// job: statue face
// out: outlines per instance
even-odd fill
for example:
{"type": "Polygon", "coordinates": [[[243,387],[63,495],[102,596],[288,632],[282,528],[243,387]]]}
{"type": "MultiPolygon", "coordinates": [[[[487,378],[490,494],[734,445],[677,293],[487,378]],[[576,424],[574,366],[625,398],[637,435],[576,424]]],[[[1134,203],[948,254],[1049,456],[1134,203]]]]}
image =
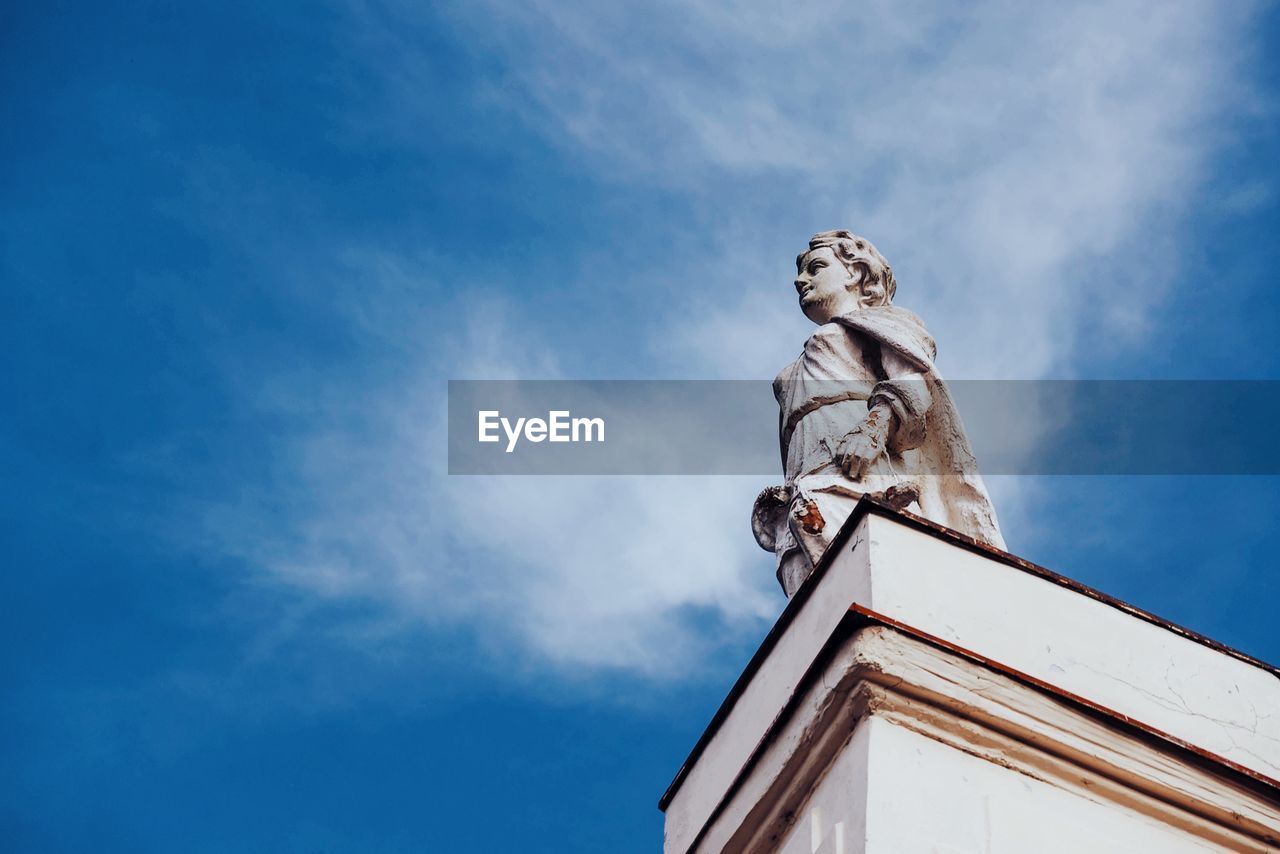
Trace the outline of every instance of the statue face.
{"type": "Polygon", "coordinates": [[[831,247],[821,247],[810,251],[803,256],[803,264],[794,282],[799,298],[800,307],[806,316],[815,323],[820,325],[829,322],[833,317],[856,310],[860,307],[859,294],[856,280],[835,255],[831,247]]]}

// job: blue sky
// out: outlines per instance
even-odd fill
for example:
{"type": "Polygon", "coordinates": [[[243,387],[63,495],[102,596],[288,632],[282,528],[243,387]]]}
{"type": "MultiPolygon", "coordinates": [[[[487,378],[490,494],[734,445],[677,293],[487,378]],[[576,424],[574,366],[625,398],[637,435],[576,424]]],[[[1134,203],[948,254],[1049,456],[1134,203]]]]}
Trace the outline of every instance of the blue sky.
{"type": "MultiPolygon", "coordinates": [[[[779,10],[758,3],[504,4],[38,4],[4,12],[0,202],[4,417],[0,422],[4,534],[0,834],[20,851],[655,851],[661,843],[657,798],[784,601],[746,523],[759,481],[748,478],[450,478],[444,475],[444,381],[451,378],[772,377],[806,333],[790,287],[792,258],[814,231],[847,226],[871,237],[896,267],[899,303],[921,313],[940,342],[940,366],[953,377],[1274,379],[1278,376],[1277,14],[1273,4],[876,2],[779,10]]],[[[992,490],[1013,551],[1272,662],[1278,660],[1276,478],[997,478],[992,490]]],[[[1189,401],[1189,417],[1214,418],[1213,401],[1189,401]]]]}

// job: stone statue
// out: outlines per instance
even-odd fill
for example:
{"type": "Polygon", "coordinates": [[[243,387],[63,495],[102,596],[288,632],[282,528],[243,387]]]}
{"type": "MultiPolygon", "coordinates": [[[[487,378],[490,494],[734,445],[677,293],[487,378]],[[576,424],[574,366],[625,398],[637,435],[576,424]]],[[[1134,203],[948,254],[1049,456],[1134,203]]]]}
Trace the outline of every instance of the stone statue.
{"type": "Polygon", "coordinates": [[[941,376],[933,366],[937,346],[916,314],[891,304],[897,286],[890,266],[869,241],[842,229],[816,234],[798,259],[795,284],[802,312],[818,326],[798,359],[783,369],[773,384],[780,411],[780,441],[786,485],[765,489],[755,503],[751,524],[759,545],[777,554],[778,578],[788,598],[795,593],[861,496],[869,495],[900,509],[909,510],[997,548],[1005,549],[998,522],[958,414],[941,376]]]}

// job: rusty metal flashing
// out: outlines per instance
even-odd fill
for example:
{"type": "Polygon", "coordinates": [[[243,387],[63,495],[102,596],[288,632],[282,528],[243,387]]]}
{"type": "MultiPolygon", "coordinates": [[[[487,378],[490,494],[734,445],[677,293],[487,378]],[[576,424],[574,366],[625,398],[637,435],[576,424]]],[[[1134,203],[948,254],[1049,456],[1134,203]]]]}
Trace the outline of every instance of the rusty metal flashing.
{"type": "MultiPolygon", "coordinates": [[[[795,701],[808,690],[844,640],[865,624],[865,617],[850,609],[842,617],[811,663],[806,669],[732,781],[698,831],[687,850],[695,851],[706,833],[727,806],[773,740],[775,735],[794,712],[795,701]]],[[[697,758],[691,754],[659,803],[660,809],[665,810],[697,758]]],[[[696,749],[700,755],[705,743],[701,739],[696,749]]],[[[708,733],[713,733],[718,724],[708,728],[708,733]]]]}
{"type": "Polygon", "coordinates": [[[1264,792],[1268,798],[1277,798],[1280,794],[1280,781],[1246,767],[1118,711],[1056,686],[997,661],[879,613],[855,604],[850,607],[850,612],[861,618],[864,625],[882,625],[987,668],[1034,689],[1051,695],[1094,717],[1127,730],[1131,734],[1148,743],[1156,742],[1188,752],[1197,757],[1196,765],[1220,773],[1224,768],[1249,778],[1260,786],[1252,786],[1255,790],[1264,792]]]}
{"type": "MultiPolygon", "coordinates": [[[[909,512],[895,510],[891,507],[869,499],[863,499],[869,505],[866,511],[893,519],[907,526],[1039,577],[1096,600],[1126,613],[1268,672],[1280,679],[1280,668],[1206,636],[1153,614],[1138,607],[1017,556],[982,543],[970,537],[909,512]]],[[[860,517],[861,501],[853,515],[860,517]]]]}
{"type": "MultiPolygon", "coordinates": [[[[810,575],[793,596],[740,675],[657,804],[664,813],[691,770],[761,666],[864,517],[875,514],[1006,565],[1037,576],[1266,671],[1280,679],[1280,669],[1240,651],[1010,553],[995,548],[939,524],[864,496],[843,524],[810,575]]],[[[1279,782],[1101,706],[927,634],[852,603],[850,609],[794,689],[785,706],[801,691],[816,666],[824,659],[851,619],[866,624],[881,624],[960,655],[1060,697],[1111,720],[1186,751],[1221,768],[1227,768],[1272,791],[1280,791],[1279,782]]],[[[742,773],[753,763],[784,714],[780,712],[753,753],[742,773]]]]}
{"type": "MultiPolygon", "coordinates": [[[[1224,776],[1269,800],[1280,802],[1280,782],[1168,734],[1121,713],[1049,684],[1029,675],[862,606],[852,605],[837,624],[782,706],[695,835],[687,851],[695,850],[719,817],[729,805],[788,719],[793,714],[797,699],[808,691],[844,641],[863,628],[881,626],[995,671],[1012,680],[1048,694],[1080,712],[1126,732],[1139,740],[1176,753],[1183,761],[1220,776],[1224,776]]],[[[665,810],[683,778],[677,776],[659,806],[665,810]]],[[[692,756],[680,770],[683,775],[695,760],[692,756]]],[[[869,707],[856,713],[859,720],[872,711],[869,707]]]]}

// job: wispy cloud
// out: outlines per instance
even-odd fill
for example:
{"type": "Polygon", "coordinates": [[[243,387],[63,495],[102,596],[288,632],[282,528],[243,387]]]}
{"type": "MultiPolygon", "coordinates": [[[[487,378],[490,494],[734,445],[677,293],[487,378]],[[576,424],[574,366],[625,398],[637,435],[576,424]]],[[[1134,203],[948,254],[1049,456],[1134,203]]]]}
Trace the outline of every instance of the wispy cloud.
{"type": "Polygon", "coordinates": [[[664,3],[600,10],[559,3],[536,3],[521,12],[482,6],[482,17],[463,16],[477,40],[504,50],[513,82],[510,104],[613,180],[658,182],[683,188],[708,228],[707,242],[729,248],[740,262],[698,278],[714,286],[697,290],[728,334],[694,344],[697,358],[728,373],[772,374],[785,352],[767,340],[751,360],[723,339],[746,340],[786,302],[785,260],[818,228],[851,227],[876,240],[899,271],[901,300],[924,314],[942,342],[943,364],[967,376],[1034,376],[1067,372],[1083,336],[1131,339],[1144,333],[1144,314],[1175,274],[1181,215],[1195,202],[1208,160],[1225,138],[1224,122],[1246,106],[1251,95],[1240,71],[1249,54],[1250,5],[1151,2],[1023,4],[992,0],[972,4],[876,2],[780,6],[758,3],[664,3]]]}
{"type": "MultiPolygon", "coordinates": [[[[1070,374],[1083,342],[1141,343],[1146,309],[1170,287],[1189,210],[1229,119],[1249,89],[1239,70],[1251,8],[1199,2],[993,3],[936,2],[807,5],[662,3],[627,9],[544,2],[511,9],[473,3],[450,12],[459,33],[506,70],[489,94],[605,181],[660,184],[685,202],[689,227],[706,231],[697,254],[654,245],[651,265],[614,287],[653,287],[653,311],[643,322],[655,375],[769,377],[795,354],[806,331],[789,288],[791,259],[812,231],[849,226],[874,239],[899,271],[899,302],[922,313],[940,342],[943,367],[958,377],[1032,377],[1070,374]]],[[[726,625],[756,627],[779,607],[767,556],[755,549],[745,522],[757,483],[732,480],[444,477],[443,379],[560,376],[562,346],[504,296],[478,306],[437,305],[433,317],[407,311],[403,294],[433,267],[357,246],[345,261],[376,287],[339,311],[384,340],[405,366],[392,377],[327,377],[330,390],[307,414],[308,429],[282,439],[276,487],[304,496],[276,524],[255,526],[253,502],[209,515],[216,539],[283,582],[319,597],[357,597],[381,603],[393,617],[467,624],[538,666],[618,669],[661,679],[695,671],[726,625]]],[[[361,31],[394,94],[389,127],[417,108],[414,65],[422,61],[410,39],[361,31]]],[[[256,405],[267,411],[286,404],[288,381],[256,390],[256,405]]],[[[1027,499],[1017,483],[1001,483],[997,495],[1010,503],[1027,499]]],[[[397,7],[388,28],[416,13],[397,7]]]]}
{"type": "Polygon", "coordinates": [[[663,680],[696,673],[717,645],[750,633],[778,607],[767,558],[751,541],[742,496],[761,486],[747,478],[447,477],[445,378],[553,378],[561,376],[553,344],[514,320],[514,306],[494,297],[473,304],[461,322],[441,325],[425,316],[385,310],[400,303],[408,277],[428,278],[430,271],[374,255],[347,257],[347,263],[366,270],[355,302],[334,305],[334,312],[397,344],[394,358],[410,366],[405,377],[369,388],[365,372],[305,378],[300,384],[313,390],[303,402],[293,390],[297,377],[241,389],[262,417],[288,412],[302,428],[279,437],[269,485],[243,490],[235,503],[216,506],[205,514],[207,540],[267,572],[272,580],[327,601],[368,601],[385,610],[388,624],[416,621],[441,627],[468,624],[506,663],[573,674],[584,667],[632,672],[663,680]],[[705,631],[719,624],[718,637],[705,631]]]}

